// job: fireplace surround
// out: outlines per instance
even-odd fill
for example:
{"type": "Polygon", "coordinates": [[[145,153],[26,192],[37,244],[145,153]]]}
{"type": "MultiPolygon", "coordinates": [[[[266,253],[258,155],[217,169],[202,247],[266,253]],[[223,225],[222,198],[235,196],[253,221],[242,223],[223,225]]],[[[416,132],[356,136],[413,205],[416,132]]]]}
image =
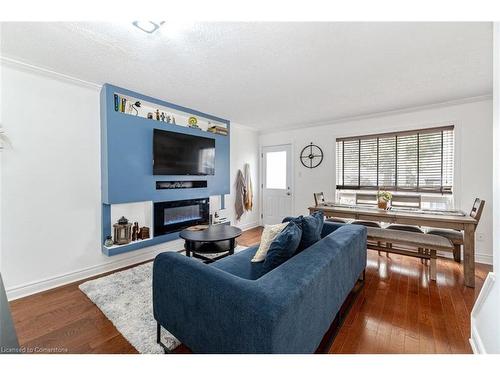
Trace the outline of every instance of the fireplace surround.
{"type": "Polygon", "coordinates": [[[209,223],[209,198],[203,198],[199,199],[195,199],[161,202],[154,202],[154,237],[179,231],[186,228],[194,225],[207,224],[209,223]]]}

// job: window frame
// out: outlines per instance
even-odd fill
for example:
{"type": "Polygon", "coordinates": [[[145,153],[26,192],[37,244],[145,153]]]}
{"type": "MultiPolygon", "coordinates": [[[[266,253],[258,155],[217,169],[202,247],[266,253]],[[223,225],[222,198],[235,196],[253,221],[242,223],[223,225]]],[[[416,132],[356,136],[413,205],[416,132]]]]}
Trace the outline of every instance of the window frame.
{"type": "Polygon", "coordinates": [[[336,168],[341,165],[342,171],[336,171],[336,190],[370,190],[374,191],[381,190],[386,190],[398,192],[430,193],[433,194],[453,194],[454,187],[455,141],[455,125],[451,124],[445,126],[390,132],[373,134],[358,136],[342,137],[336,138],[335,146],[336,168]],[[441,157],[440,163],[441,175],[440,185],[435,188],[431,188],[427,186],[420,187],[420,163],[421,159],[420,154],[420,134],[441,133],[441,143],[440,147],[441,157]],[[409,136],[413,136],[417,135],[416,146],[417,154],[416,183],[414,187],[406,187],[398,186],[398,169],[402,164],[398,164],[398,137],[409,136]],[[395,138],[394,159],[394,186],[388,186],[380,185],[380,181],[379,174],[380,170],[379,147],[380,139],[395,138]],[[377,139],[376,176],[376,185],[361,185],[361,170],[362,160],[361,158],[362,140],[372,140],[377,139]],[[358,141],[358,185],[345,185],[345,142],[354,142],[358,141]],[[445,149],[444,136],[444,131],[452,131],[451,186],[443,185],[445,173],[444,169],[445,161],[444,153],[445,149]],[[338,145],[341,141],[342,152],[341,155],[342,159],[339,163],[340,154],[338,145]],[[339,176],[342,180],[342,184],[339,184],[339,176]]]}

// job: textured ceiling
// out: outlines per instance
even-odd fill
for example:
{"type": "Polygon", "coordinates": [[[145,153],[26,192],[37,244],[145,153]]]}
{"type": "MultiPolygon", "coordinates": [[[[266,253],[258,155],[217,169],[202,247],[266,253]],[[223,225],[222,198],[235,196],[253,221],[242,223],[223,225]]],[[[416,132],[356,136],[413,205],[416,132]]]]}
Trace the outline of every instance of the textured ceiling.
{"type": "Polygon", "coordinates": [[[175,25],[168,21],[157,34],[147,35],[128,23],[2,23],[2,51],[3,55],[98,84],[107,82],[203,111],[263,130],[325,122],[342,118],[429,104],[492,93],[492,23],[204,23],[188,25],[175,25]]]}

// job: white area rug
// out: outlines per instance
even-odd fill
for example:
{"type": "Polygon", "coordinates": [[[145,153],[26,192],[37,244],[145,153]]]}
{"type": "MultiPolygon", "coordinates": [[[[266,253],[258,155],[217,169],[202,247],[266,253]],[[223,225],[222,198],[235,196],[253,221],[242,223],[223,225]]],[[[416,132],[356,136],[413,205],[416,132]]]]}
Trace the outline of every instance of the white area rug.
{"type": "MultiPolygon", "coordinates": [[[[156,342],[156,322],[153,316],[152,297],[152,275],[153,261],[144,264],[81,284],[79,288],[105,315],[125,338],[141,353],[164,353],[163,349],[156,342]]],[[[171,333],[162,328],[162,341],[171,351],[181,344],[171,333]]],[[[245,247],[237,246],[235,252],[243,251],[245,247]]]]}

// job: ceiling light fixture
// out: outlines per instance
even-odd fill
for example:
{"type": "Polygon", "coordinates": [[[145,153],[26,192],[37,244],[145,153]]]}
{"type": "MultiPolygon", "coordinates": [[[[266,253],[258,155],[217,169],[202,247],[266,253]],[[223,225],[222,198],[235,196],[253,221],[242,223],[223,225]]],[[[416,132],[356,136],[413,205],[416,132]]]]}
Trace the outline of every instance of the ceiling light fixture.
{"type": "Polygon", "coordinates": [[[165,22],[165,21],[156,22],[150,21],[135,21],[134,20],[133,25],[141,30],[146,33],[151,34],[157,31],[165,22]]]}

